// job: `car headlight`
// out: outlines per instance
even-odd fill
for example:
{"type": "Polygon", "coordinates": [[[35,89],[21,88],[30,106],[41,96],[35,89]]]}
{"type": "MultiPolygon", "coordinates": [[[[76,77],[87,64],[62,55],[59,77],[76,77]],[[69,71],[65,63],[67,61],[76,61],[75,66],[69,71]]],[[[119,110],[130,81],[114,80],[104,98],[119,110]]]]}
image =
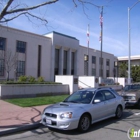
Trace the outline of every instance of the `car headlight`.
{"type": "Polygon", "coordinates": [[[136,98],[137,97],[133,96],[132,95],[131,100],[136,100],[136,98]]]}
{"type": "Polygon", "coordinates": [[[72,112],[67,112],[60,114],[60,118],[63,118],[61,119],[66,118],[72,118],[72,112]]]}

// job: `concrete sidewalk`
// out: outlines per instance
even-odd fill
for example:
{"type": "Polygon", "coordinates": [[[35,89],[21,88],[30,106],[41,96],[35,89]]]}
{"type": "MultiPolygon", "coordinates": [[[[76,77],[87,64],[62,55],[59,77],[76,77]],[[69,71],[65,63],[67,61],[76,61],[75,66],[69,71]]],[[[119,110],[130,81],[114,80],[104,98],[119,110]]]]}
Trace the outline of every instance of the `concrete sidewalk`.
{"type": "Polygon", "coordinates": [[[47,105],[40,106],[28,107],[20,107],[4,101],[2,100],[0,100],[0,136],[21,131],[30,129],[35,128],[36,128],[42,125],[40,122],[41,118],[41,114],[43,111],[43,110],[47,105]]]}

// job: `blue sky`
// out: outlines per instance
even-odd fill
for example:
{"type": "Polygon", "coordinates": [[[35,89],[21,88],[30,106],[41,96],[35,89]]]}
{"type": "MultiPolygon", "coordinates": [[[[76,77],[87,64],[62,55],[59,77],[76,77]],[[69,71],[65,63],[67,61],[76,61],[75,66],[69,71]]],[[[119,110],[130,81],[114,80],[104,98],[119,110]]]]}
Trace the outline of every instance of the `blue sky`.
{"type": "MultiPolygon", "coordinates": [[[[86,14],[85,15],[81,5],[80,5],[75,9],[72,0],[61,0],[54,4],[43,7],[33,11],[32,12],[44,17],[49,21],[47,27],[41,25],[41,23],[35,20],[36,25],[28,21],[28,19],[23,16],[12,21],[8,23],[8,26],[11,27],[20,29],[39,34],[44,34],[53,31],[59,32],[63,34],[69,35],[75,37],[80,41],[80,45],[87,46],[87,25],[90,24],[90,43],[89,47],[95,49],[100,50],[100,44],[99,40],[100,30],[100,9],[90,5],[86,5],[85,10],[86,14]]],[[[128,56],[128,8],[139,0],[88,0],[97,5],[104,5],[103,14],[103,51],[114,54],[116,56],[128,56]]],[[[140,1],[136,6],[132,8],[130,12],[131,34],[131,55],[140,55],[140,13],[140,1]]],[[[42,0],[34,1],[24,0],[24,3],[31,5],[41,2],[46,0],[42,0]]]]}

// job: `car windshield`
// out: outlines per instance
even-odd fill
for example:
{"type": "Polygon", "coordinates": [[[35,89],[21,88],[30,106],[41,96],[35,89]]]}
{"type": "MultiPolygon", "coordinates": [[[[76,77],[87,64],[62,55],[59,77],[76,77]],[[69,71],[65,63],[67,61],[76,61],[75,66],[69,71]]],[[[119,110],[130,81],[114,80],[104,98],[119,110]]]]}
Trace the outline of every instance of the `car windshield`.
{"type": "Polygon", "coordinates": [[[140,89],[140,85],[127,85],[124,87],[124,91],[135,90],[139,90],[140,89]]]}
{"type": "Polygon", "coordinates": [[[78,91],[74,92],[74,93],[64,100],[64,102],[80,103],[89,104],[91,102],[94,95],[94,91],[89,91],[83,90],[85,91],[78,91]]]}
{"type": "Polygon", "coordinates": [[[128,91],[131,90],[131,85],[127,85],[124,87],[124,91],[128,91]]]}

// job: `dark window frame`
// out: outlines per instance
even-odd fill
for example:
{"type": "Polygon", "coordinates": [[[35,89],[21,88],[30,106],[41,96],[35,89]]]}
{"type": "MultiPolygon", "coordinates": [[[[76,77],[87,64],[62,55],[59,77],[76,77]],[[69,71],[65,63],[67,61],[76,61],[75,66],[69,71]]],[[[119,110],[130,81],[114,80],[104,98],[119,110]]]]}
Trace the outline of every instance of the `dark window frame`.
{"type": "Polygon", "coordinates": [[[38,62],[37,75],[39,78],[41,75],[41,55],[42,51],[41,53],[42,46],[40,45],[38,45],[38,62]]]}
{"type": "Polygon", "coordinates": [[[71,52],[71,74],[74,75],[74,71],[75,63],[74,64],[75,60],[75,52],[71,52]]]}
{"type": "Polygon", "coordinates": [[[4,76],[4,72],[5,70],[4,69],[5,65],[4,62],[5,64],[4,59],[0,59],[0,76],[4,76]]]}
{"type": "Polygon", "coordinates": [[[106,66],[110,66],[110,60],[108,58],[106,61],[106,66]]]}
{"type": "Polygon", "coordinates": [[[101,59],[101,56],[99,59],[99,64],[102,65],[103,65],[104,58],[101,59]]]}
{"type": "Polygon", "coordinates": [[[19,77],[23,75],[25,75],[25,61],[22,61],[18,60],[17,63],[17,67],[16,76],[19,77]]]}
{"type": "Polygon", "coordinates": [[[96,76],[96,68],[92,68],[92,76],[96,76]],[[94,72],[93,71],[94,71],[94,72]],[[95,73],[94,73],[95,72],[95,73]]]}
{"type": "Polygon", "coordinates": [[[6,44],[6,38],[0,37],[0,50],[5,50],[6,44]]]}
{"type": "Polygon", "coordinates": [[[96,64],[96,56],[92,56],[92,64],[96,64]]]}
{"type": "Polygon", "coordinates": [[[27,52],[26,51],[26,45],[27,43],[26,42],[17,40],[16,48],[16,52],[23,53],[27,52]]]}
{"type": "Polygon", "coordinates": [[[63,60],[63,75],[67,75],[67,64],[68,56],[68,52],[69,51],[65,50],[64,51],[63,57],[64,55],[63,60]]]}
{"type": "Polygon", "coordinates": [[[107,77],[111,76],[110,75],[109,76],[110,72],[109,70],[106,70],[106,77],[107,77]]]}
{"type": "Polygon", "coordinates": [[[59,73],[59,61],[60,53],[60,49],[55,48],[55,62],[54,75],[58,75],[59,73]]]}

